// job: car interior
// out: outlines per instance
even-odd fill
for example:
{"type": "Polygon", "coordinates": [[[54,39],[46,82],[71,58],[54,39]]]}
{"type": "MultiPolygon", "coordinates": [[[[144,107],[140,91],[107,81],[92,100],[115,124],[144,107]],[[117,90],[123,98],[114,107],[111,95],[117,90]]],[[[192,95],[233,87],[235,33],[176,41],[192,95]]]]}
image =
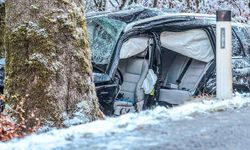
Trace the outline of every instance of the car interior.
{"type": "Polygon", "coordinates": [[[200,29],[191,30],[179,32],[165,32],[161,33],[161,41],[162,47],[161,54],[162,64],[161,68],[162,72],[162,86],[160,92],[159,101],[165,102],[171,104],[180,104],[186,101],[191,100],[191,98],[196,91],[197,87],[201,80],[204,75],[211,64],[211,62],[214,58],[212,47],[209,39],[205,31],[200,29]]]}
{"type": "MultiPolygon", "coordinates": [[[[165,31],[160,34],[161,49],[161,81],[163,81],[159,93],[159,97],[158,101],[169,104],[176,105],[184,103],[185,101],[189,101],[196,91],[199,83],[214,59],[214,53],[210,41],[206,32],[201,29],[195,29],[191,30],[176,32],[165,31]]],[[[149,49],[149,38],[143,37],[137,37],[135,38],[131,38],[123,43],[120,53],[120,60],[118,67],[123,77],[123,82],[121,86],[118,98],[114,104],[115,110],[115,114],[119,115],[124,113],[137,111],[133,104],[143,101],[145,98],[145,92],[142,87],[143,83],[147,76],[149,71],[149,59],[151,51],[149,49]]]]}
{"type": "Polygon", "coordinates": [[[115,114],[119,115],[120,113],[124,113],[134,111],[137,109],[133,107],[134,103],[140,102],[144,100],[145,94],[142,87],[143,82],[145,79],[148,73],[149,67],[149,53],[148,44],[149,38],[143,37],[139,37],[137,38],[132,38],[126,41],[123,45],[121,49],[120,56],[120,63],[119,61],[118,67],[121,72],[123,77],[123,81],[119,94],[120,95],[119,100],[114,103],[115,108],[118,112],[115,111],[115,114]],[[128,106],[125,109],[124,106],[128,106]],[[117,109],[120,107],[122,109],[117,109]],[[121,112],[123,110],[126,112],[121,112]]]}

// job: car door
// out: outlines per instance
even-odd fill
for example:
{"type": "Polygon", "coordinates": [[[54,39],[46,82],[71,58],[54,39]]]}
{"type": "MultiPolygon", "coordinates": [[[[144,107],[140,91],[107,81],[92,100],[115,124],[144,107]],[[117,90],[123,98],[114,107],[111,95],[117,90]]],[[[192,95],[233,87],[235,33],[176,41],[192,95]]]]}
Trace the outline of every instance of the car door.
{"type": "Polygon", "coordinates": [[[247,28],[234,26],[233,28],[232,45],[232,56],[233,76],[233,85],[234,91],[241,92],[239,93],[246,92],[250,92],[250,85],[249,87],[250,81],[250,38],[249,34],[246,29],[247,28]]]}

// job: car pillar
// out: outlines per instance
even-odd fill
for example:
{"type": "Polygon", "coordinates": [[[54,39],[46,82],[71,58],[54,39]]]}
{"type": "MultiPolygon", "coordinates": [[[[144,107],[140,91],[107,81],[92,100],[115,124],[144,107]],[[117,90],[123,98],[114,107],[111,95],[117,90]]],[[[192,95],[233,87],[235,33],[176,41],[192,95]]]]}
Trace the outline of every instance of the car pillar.
{"type": "Polygon", "coordinates": [[[220,10],[215,14],[217,15],[216,34],[216,97],[219,99],[231,99],[233,94],[232,77],[232,34],[231,15],[231,11],[227,10],[220,10]]]}

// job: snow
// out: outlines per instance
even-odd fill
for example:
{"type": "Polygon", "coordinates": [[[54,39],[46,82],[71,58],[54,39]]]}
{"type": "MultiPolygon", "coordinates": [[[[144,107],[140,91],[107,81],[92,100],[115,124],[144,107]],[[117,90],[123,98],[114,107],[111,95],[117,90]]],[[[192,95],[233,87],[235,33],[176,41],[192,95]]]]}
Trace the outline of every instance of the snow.
{"type": "MultiPolygon", "coordinates": [[[[156,7],[166,12],[173,12],[200,13],[211,14],[215,14],[216,10],[221,9],[228,9],[232,10],[233,17],[236,21],[241,22],[249,23],[250,21],[249,17],[250,15],[250,10],[248,6],[249,0],[232,1],[226,0],[206,0],[198,1],[199,2],[197,5],[197,1],[193,1],[175,0],[158,0],[157,6],[156,7]]],[[[129,9],[133,8],[138,9],[138,7],[153,7],[153,0],[137,0],[137,3],[134,2],[130,4],[126,3],[124,9],[129,9]]],[[[108,11],[114,11],[119,10],[119,7],[123,4],[121,3],[125,1],[113,0],[108,0],[110,1],[106,1],[106,6],[105,10],[108,11]]],[[[86,0],[85,6],[87,6],[85,8],[87,12],[93,11],[97,11],[99,9],[95,5],[92,0],[86,0]]]]}
{"type": "Polygon", "coordinates": [[[0,0],[0,4],[5,3],[5,0],[0,0]]]}
{"type": "Polygon", "coordinates": [[[0,61],[0,66],[5,66],[5,58],[1,58],[0,61]]]}
{"type": "MultiPolygon", "coordinates": [[[[56,71],[60,69],[63,66],[61,62],[57,61],[52,61],[54,62],[49,61],[49,59],[44,55],[40,53],[34,53],[30,56],[29,60],[30,58],[30,61],[37,61],[44,65],[45,67],[52,71],[56,71]]],[[[49,56],[53,56],[55,54],[53,53],[49,56]]]]}
{"type": "Polygon", "coordinates": [[[130,30],[135,26],[141,24],[149,22],[151,22],[167,18],[174,17],[188,17],[192,16],[193,17],[199,18],[214,19],[215,21],[215,15],[202,14],[194,13],[181,13],[173,14],[175,13],[170,13],[168,14],[164,14],[157,16],[148,18],[133,22],[127,25],[125,29],[124,28],[124,32],[126,32],[130,30]]]}
{"type": "Polygon", "coordinates": [[[83,114],[86,114],[82,112],[84,112],[83,108],[84,108],[88,109],[87,112],[88,112],[92,111],[89,109],[88,110],[89,103],[88,105],[88,101],[83,101],[81,102],[76,105],[77,107],[76,111],[77,109],[77,111],[73,113],[73,117],[71,118],[70,119],[65,111],[63,114],[62,113],[64,120],[64,122],[63,122],[66,127],[69,127],[73,125],[86,123],[91,121],[88,119],[90,118],[86,118],[88,117],[83,114]]]}
{"type": "Polygon", "coordinates": [[[1,150],[5,150],[10,149],[27,150],[31,149],[36,150],[44,149],[46,147],[47,150],[58,149],[64,147],[72,141],[70,139],[74,138],[75,139],[88,136],[94,137],[104,137],[111,134],[115,133],[120,134],[118,133],[130,132],[141,126],[146,125],[151,125],[160,123],[160,121],[165,120],[174,121],[186,119],[191,119],[198,114],[208,114],[214,112],[221,111],[225,111],[231,109],[237,109],[241,108],[250,104],[250,95],[245,96],[237,94],[233,99],[227,100],[220,100],[205,98],[191,102],[185,104],[177,107],[167,109],[163,107],[158,107],[153,110],[148,110],[140,113],[128,114],[121,116],[117,118],[106,118],[106,120],[101,120],[86,124],[75,126],[65,129],[54,129],[46,133],[36,134],[27,137],[23,139],[16,139],[11,141],[7,143],[0,143],[1,150]]]}

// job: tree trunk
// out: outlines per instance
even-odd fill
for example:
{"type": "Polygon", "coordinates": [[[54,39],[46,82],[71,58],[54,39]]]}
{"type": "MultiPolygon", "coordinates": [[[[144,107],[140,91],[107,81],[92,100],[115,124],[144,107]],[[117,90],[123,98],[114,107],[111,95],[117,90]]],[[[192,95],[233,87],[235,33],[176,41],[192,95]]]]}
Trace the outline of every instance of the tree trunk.
{"type": "Polygon", "coordinates": [[[125,7],[128,2],[128,0],[121,0],[121,3],[119,7],[119,10],[121,10],[125,7]]]}
{"type": "Polygon", "coordinates": [[[191,4],[190,0],[187,0],[187,8],[188,10],[191,9],[191,4]]]}
{"type": "Polygon", "coordinates": [[[158,5],[158,0],[154,0],[153,3],[153,7],[157,7],[158,5]]]}
{"type": "Polygon", "coordinates": [[[95,7],[96,7],[98,11],[105,11],[106,9],[107,1],[105,0],[94,0],[95,7]]]}
{"type": "Polygon", "coordinates": [[[200,7],[199,9],[200,4],[200,0],[196,0],[196,8],[195,12],[198,13],[200,13],[200,7]]]}
{"type": "Polygon", "coordinates": [[[6,64],[5,96],[7,101],[15,110],[14,116],[18,122],[25,122],[28,127],[36,125],[37,118],[41,121],[41,125],[46,125],[58,127],[62,127],[71,123],[81,123],[98,119],[104,117],[99,108],[92,77],[92,67],[90,61],[90,52],[87,39],[86,22],[84,15],[84,9],[82,0],[55,0],[51,1],[43,0],[7,0],[5,5],[6,11],[6,47],[7,51],[6,64]],[[76,122],[69,122],[71,120],[76,122]]]}
{"type": "Polygon", "coordinates": [[[5,53],[4,42],[4,32],[5,20],[4,22],[5,18],[5,7],[4,3],[1,3],[0,1],[0,58],[3,58],[5,53]]]}

